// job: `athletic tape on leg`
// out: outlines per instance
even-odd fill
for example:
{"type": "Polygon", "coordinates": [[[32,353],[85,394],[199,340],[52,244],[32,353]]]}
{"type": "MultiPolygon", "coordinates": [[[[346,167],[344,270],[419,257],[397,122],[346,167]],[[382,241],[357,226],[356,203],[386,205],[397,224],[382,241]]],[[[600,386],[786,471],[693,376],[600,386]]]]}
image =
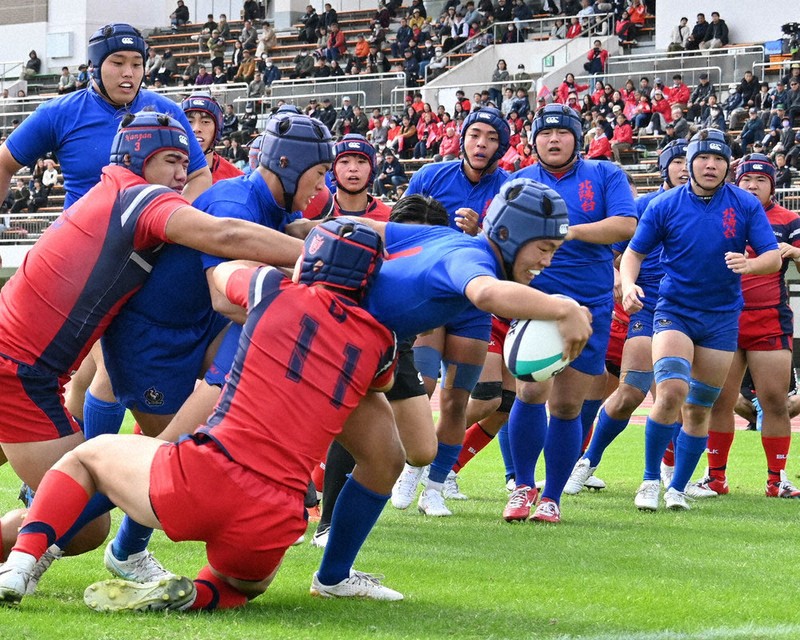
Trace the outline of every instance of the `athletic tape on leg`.
{"type": "Polygon", "coordinates": [[[414,362],[417,369],[423,376],[434,380],[438,379],[441,360],[441,353],[433,347],[425,346],[413,347],[414,362]]]}
{"type": "Polygon", "coordinates": [[[475,365],[444,360],[442,360],[441,384],[441,388],[446,389],[463,389],[471,392],[474,388],[479,380],[482,369],[482,365],[475,365]]]}
{"type": "Polygon", "coordinates": [[[721,388],[708,385],[695,379],[691,379],[689,385],[689,390],[685,403],[709,408],[712,406],[720,394],[721,388]]]}
{"type": "Polygon", "coordinates": [[[626,370],[628,371],[623,372],[619,381],[640,390],[643,394],[647,395],[654,379],[654,372],[652,371],[626,370]]]}
{"type": "Polygon", "coordinates": [[[691,379],[691,366],[687,359],[679,357],[662,357],[654,364],[654,378],[657,383],[671,379],[677,379],[689,384],[691,379]]]}

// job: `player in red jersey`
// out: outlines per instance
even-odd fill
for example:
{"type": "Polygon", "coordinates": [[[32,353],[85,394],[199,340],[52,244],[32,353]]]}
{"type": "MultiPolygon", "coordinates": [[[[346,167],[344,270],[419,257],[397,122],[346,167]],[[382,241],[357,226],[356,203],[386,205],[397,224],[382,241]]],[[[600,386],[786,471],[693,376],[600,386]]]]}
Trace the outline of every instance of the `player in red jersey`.
{"type": "MultiPolygon", "coordinates": [[[[141,287],[148,277],[164,243],[181,243],[204,252],[287,265],[293,263],[303,244],[271,229],[249,223],[217,219],[190,206],[179,194],[187,179],[188,137],[183,127],[174,118],[151,111],[125,117],[111,148],[110,166],[104,167],[100,183],[60,216],[25,257],[22,266],[0,293],[0,386],[4,391],[4,410],[0,416],[0,445],[18,476],[34,490],[53,462],[85,440],[77,423],[64,406],[63,388],[69,377],[129,298],[141,287]]],[[[107,534],[108,518],[96,526],[85,547],[75,542],[80,551],[98,545],[107,534]]]]}
{"type": "MultiPolygon", "coordinates": [[[[306,528],[303,501],[311,471],[366,392],[391,388],[396,352],[394,335],[358,304],[380,268],[384,246],[378,233],[351,219],[330,220],[310,232],[292,283],[275,268],[252,269],[242,263],[225,263],[215,268],[214,283],[233,302],[248,308],[248,316],[230,377],[212,416],[190,436],[174,444],[143,436],[105,435],[92,439],[63,457],[45,477],[7,562],[0,570],[0,603],[15,604],[23,598],[32,568],[52,540],[69,528],[95,491],[103,491],[122,509],[141,522],[163,529],[172,540],[204,540],[208,561],[194,582],[182,576],[144,584],[115,579],[89,586],[83,600],[97,611],[233,608],[264,592],[277,572],[286,550],[306,528]]],[[[363,580],[376,580],[364,573],[363,580]]]]}
{"type": "MultiPolygon", "coordinates": [[[[734,436],[734,411],[745,369],[749,368],[763,413],[762,442],[767,461],[767,480],[765,492],[767,497],[800,498],[800,491],[787,479],[785,470],[791,439],[791,427],[786,398],[789,390],[792,362],[793,317],[784,276],[790,259],[800,264],[800,216],[776,203],[775,198],[774,166],[768,156],[754,153],[744,157],[736,169],[736,184],[757,197],[763,206],[779,244],[783,264],[780,271],[765,275],[743,275],[742,280],[744,307],[739,320],[738,348],[721,393],[712,409],[708,445],[708,471],[706,476],[686,489],[687,493],[696,497],[711,497],[729,492],[726,470],[729,452],[734,436]]],[[[748,254],[752,255],[752,249],[748,246],[748,254]]]]}
{"type": "Polygon", "coordinates": [[[392,208],[368,193],[375,175],[375,149],[361,134],[347,134],[334,146],[335,157],[332,170],[333,181],[337,189],[333,197],[334,203],[334,216],[351,216],[366,217],[377,221],[388,222],[392,208]]]}
{"type": "Polygon", "coordinates": [[[219,103],[208,93],[196,93],[183,100],[181,106],[204,153],[212,175],[212,183],[229,178],[240,176],[243,172],[215,151],[215,147],[221,139],[223,113],[219,103]]]}

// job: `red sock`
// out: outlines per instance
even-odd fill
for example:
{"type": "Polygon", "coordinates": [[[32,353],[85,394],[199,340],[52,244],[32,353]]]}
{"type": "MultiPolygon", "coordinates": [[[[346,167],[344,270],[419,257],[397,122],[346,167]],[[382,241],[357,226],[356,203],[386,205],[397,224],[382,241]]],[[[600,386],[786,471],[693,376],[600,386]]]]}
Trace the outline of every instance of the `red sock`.
{"type": "Polygon", "coordinates": [[[768,471],[768,481],[773,482],[779,481],[781,472],[785,469],[791,442],[791,436],[779,437],[766,437],[762,435],[762,445],[766,455],[768,471]]]}
{"type": "Polygon", "coordinates": [[[58,470],[50,470],[44,476],[36,492],[36,497],[28,512],[15,544],[12,550],[27,553],[37,558],[41,557],[50,545],[66,533],[75,522],[89,501],[89,494],[78,482],[69,475],[58,470]]]}
{"type": "Polygon", "coordinates": [[[457,473],[495,437],[490,435],[481,427],[479,423],[476,423],[467,429],[460,453],[457,461],[452,469],[457,473]]]}
{"type": "Polygon", "coordinates": [[[586,437],[582,444],[581,455],[583,455],[586,451],[593,435],[594,427],[593,423],[590,427],[586,437]]]}
{"type": "Polygon", "coordinates": [[[318,493],[321,493],[323,489],[324,476],[325,468],[325,462],[321,461],[312,471],[311,479],[318,493]]]}
{"type": "Polygon", "coordinates": [[[730,450],[734,439],[735,432],[722,432],[710,430],[707,445],[707,454],[709,470],[709,475],[714,478],[724,479],[726,475],[726,468],[730,450]]]}
{"type": "Polygon", "coordinates": [[[670,441],[664,454],[662,458],[662,462],[666,465],[671,467],[675,467],[674,452],[674,445],[673,441],[670,441]]]}
{"type": "Polygon", "coordinates": [[[199,573],[194,582],[197,593],[195,600],[190,609],[196,610],[201,609],[208,610],[233,608],[243,606],[249,600],[246,596],[226,582],[214,575],[207,564],[199,573]]]}

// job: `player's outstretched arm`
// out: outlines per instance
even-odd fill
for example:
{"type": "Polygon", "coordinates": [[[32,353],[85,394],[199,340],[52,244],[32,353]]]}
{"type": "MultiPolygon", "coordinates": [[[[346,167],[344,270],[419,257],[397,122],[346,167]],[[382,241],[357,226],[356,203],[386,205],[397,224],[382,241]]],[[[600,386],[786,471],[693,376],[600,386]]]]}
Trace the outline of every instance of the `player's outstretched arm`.
{"type": "Polygon", "coordinates": [[[230,218],[217,218],[187,205],[176,210],[169,219],[166,228],[166,235],[171,242],[188,246],[208,254],[227,258],[251,260],[271,265],[293,267],[302,250],[303,242],[272,229],[246,221],[230,218]]]}
{"type": "Polygon", "coordinates": [[[5,144],[0,147],[0,202],[3,202],[7,196],[12,178],[23,166],[16,161],[5,144]]]}
{"type": "Polygon", "coordinates": [[[595,244],[611,244],[628,240],[632,237],[636,229],[637,221],[635,217],[612,216],[596,222],[574,225],[570,225],[566,240],[578,240],[595,244]]]}
{"type": "Polygon", "coordinates": [[[590,312],[584,307],[577,306],[572,300],[549,295],[515,282],[498,280],[489,276],[479,276],[469,282],[465,291],[467,298],[479,309],[505,318],[524,319],[556,320],[565,344],[564,355],[572,360],[576,358],[585,345],[592,333],[590,312]]]}
{"type": "Polygon", "coordinates": [[[636,283],[645,255],[634,251],[628,247],[623,254],[620,263],[620,270],[619,268],[622,296],[622,303],[627,313],[633,313],[639,310],[643,307],[641,300],[644,296],[643,290],[636,283]]]}
{"type": "Polygon", "coordinates": [[[207,166],[193,172],[187,176],[187,181],[181,194],[187,201],[191,203],[212,185],[212,178],[210,170],[207,166]]]}

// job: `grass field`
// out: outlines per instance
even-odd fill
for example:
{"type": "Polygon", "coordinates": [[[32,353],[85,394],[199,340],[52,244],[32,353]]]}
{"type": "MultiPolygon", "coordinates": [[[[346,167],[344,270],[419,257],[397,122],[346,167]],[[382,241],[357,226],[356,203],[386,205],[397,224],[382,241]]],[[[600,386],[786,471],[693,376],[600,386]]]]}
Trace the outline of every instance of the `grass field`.
{"type": "MultiPolygon", "coordinates": [[[[413,508],[401,513],[388,506],[355,565],[359,569],[386,574],[386,584],[406,594],[403,603],[312,599],[307,592],[322,552],[306,544],[291,549],[270,591],[241,610],[211,614],[103,615],[88,610],[81,601],[87,584],[107,577],[100,551],[58,562],[44,578],[36,595],[25,599],[18,610],[0,610],[0,638],[12,640],[241,639],[290,639],[510,638],[663,640],[680,639],[795,639],[800,637],[800,608],[796,607],[800,574],[797,552],[800,547],[800,502],[763,498],[764,460],[758,433],[738,432],[729,470],[732,495],[697,503],[689,513],[639,513],[631,501],[641,478],[643,430],[633,424],[609,450],[598,473],[609,485],[604,492],[564,497],[562,525],[505,524],[499,516],[507,498],[498,449],[492,445],[463,472],[462,489],[472,500],[452,503],[453,518],[425,519],[413,508]]],[[[193,576],[203,562],[200,544],[173,544],[158,531],[150,547],[169,569],[193,576]]],[[[18,481],[7,467],[0,469],[3,508],[14,507],[18,481]]],[[[800,469],[796,459],[788,465],[792,478],[800,469]]]]}

